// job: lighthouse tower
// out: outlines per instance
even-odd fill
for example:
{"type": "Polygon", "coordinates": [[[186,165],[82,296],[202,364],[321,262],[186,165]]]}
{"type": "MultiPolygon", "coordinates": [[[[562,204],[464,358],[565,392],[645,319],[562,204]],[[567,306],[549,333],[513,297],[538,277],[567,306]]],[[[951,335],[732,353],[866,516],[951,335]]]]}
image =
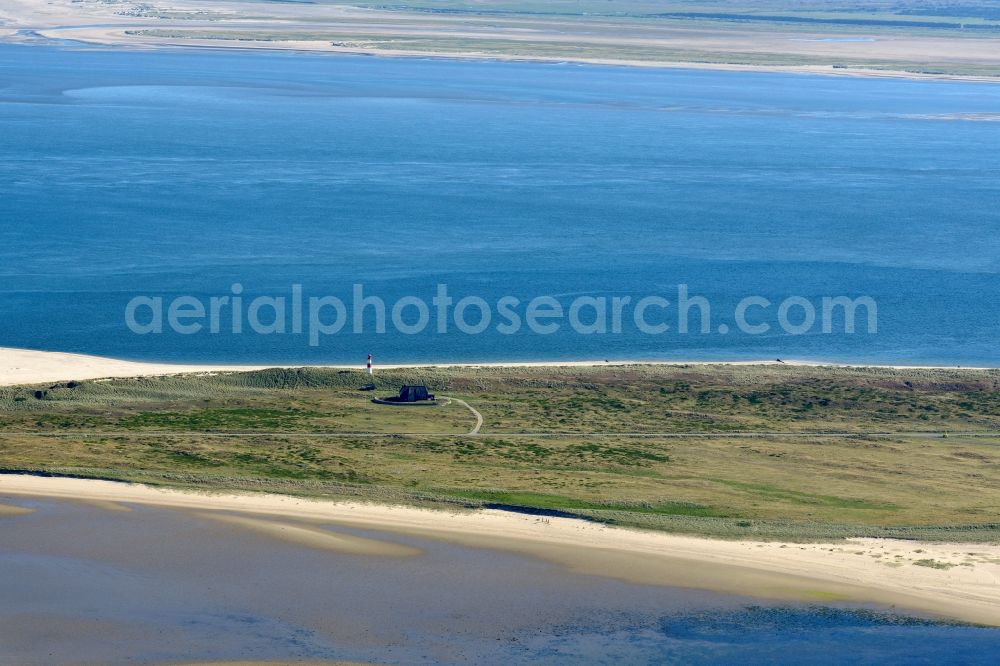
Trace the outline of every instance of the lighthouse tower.
{"type": "Polygon", "coordinates": [[[367,358],[366,370],[370,382],[363,386],[359,387],[359,390],[366,391],[372,391],[376,389],[373,379],[372,354],[369,354],[367,358]]]}

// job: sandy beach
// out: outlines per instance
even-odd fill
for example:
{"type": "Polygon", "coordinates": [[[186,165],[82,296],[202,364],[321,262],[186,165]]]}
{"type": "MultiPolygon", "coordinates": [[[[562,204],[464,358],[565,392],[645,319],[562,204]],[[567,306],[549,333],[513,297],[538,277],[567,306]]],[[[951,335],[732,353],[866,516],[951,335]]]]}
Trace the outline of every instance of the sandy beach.
{"type": "MultiPolygon", "coordinates": [[[[279,365],[195,364],[160,363],[122,360],[90,355],[0,347],[0,386],[26,385],[56,382],[144,376],[161,376],[177,374],[251,371],[275,367],[279,365]]],[[[682,360],[658,361],[636,359],[634,360],[601,360],[456,363],[376,364],[380,369],[434,368],[483,368],[576,367],[596,367],[612,365],[650,365],[673,366],[698,365],[782,365],[812,367],[867,367],[897,369],[955,369],[944,366],[896,366],[860,365],[786,359],[781,360],[725,361],[686,361],[682,360]]],[[[332,365],[310,366],[338,369],[364,369],[363,362],[356,365],[332,365]]],[[[962,370],[991,370],[985,367],[963,367],[962,370]]]]}
{"type": "Polygon", "coordinates": [[[443,540],[462,545],[507,551],[545,559],[579,573],[615,578],[643,584],[680,586],[776,599],[871,603],[972,622],[1000,626],[1000,545],[925,543],[872,539],[854,539],[837,543],[788,544],[773,542],[712,540],[601,526],[573,519],[528,516],[493,510],[449,512],[400,506],[322,501],[267,494],[204,494],[107,481],[15,475],[0,476],[0,495],[153,505],[195,512],[223,512],[219,519],[311,547],[405,556],[413,552],[396,552],[370,538],[336,544],[311,539],[308,524],[323,521],[340,525],[443,540]],[[935,562],[935,566],[917,565],[913,562],[935,562]]]}
{"type": "MultiPolygon", "coordinates": [[[[107,481],[15,475],[0,476],[0,497],[33,496],[83,501],[108,510],[124,511],[132,503],[176,508],[307,547],[404,557],[415,553],[369,539],[332,538],[310,526],[318,521],[448,541],[458,544],[514,552],[554,562],[576,572],[646,584],[680,586],[775,599],[834,601],[838,600],[877,604],[978,623],[1000,625],[1000,544],[954,544],[872,539],[810,544],[716,540],[616,528],[565,518],[528,516],[493,510],[446,511],[374,504],[319,501],[269,494],[204,494],[107,481]]],[[[81,355],[0,348],[0,385],[143,375],[248,370],[255,366],[181,365],[132,362],[81,355]]],[[[8,506],[0,510],[0,515],[15,519],[24,510],[8,506]]],[[[507,365],[601,365],[594,362],[502,364],[507,365]]]]}
{"type": "Polygon", "coordinates": [[[5,348],[0,348],[0,385],[30,384],[74,380],[83,380],[140,376],[157,376],[186,373],[228,371],[243,371],[256,370],[267,366],[233,365],[215,365],[152,363],[119,360],[78,354],[5,348]]]}

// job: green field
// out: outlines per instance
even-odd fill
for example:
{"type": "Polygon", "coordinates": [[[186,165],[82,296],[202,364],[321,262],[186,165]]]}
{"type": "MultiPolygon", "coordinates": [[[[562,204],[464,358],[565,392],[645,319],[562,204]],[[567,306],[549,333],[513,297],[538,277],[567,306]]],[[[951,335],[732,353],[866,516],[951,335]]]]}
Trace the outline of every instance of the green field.
{"type": "Polygon", "coordinates": [[[246,489],[446,506],[489,506],[543,510],[613,523],[717,536],[810,539],[865,535],[964,541],[1000,540],[1000,371],[850,369],[783,366],[610,366],[591,368],[525,368],[427,369],[379,373],[380,394],[392,394],[402,382],[425,382],[437,393],[465,400],[485,417],[481,433],[470,434],[475,416],[456,401],[439,407],[387,407],[370,403],[371,394],[356,390],[366,379],[361,372],[306,369],[111,380],[0,389],[0,465],[4,470],[64,474],[219,490],[246,489]]]}

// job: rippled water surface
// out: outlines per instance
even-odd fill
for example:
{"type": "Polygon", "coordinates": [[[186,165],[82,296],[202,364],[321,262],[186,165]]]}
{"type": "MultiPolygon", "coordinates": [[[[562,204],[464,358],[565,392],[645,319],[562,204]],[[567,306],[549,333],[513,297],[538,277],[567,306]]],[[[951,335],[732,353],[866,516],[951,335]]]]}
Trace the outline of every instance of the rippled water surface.
{"type": "Polygon", "coordinates": [[[568,359],[740,359],[785,357],[883,362],[997,365],[1000,339],[1000,87],[988,84],[561,65],[172,50],[146,52],[7,45],[0,48],[0,344],[151,359],[281,362],[352,361],[372,351],[383,361],[568,359]],[[237,281],[247,297],[288,294],[299,283],[307,295],[335,295],[349,301],[355,282],[391,303],[407,294],[429,300],[442,282],[456,298],[555,295],[566,304],[575,294],[676,297],[680,282],[713,303],[711,333],[644,335],[627,325],[621,334],[579,336],[565,329],[551,335],[484,333],[338,334],[310,347],[306,334],[260,335],[221,333],[135,335],[124,326],[124,306],[134,295],[226,295],[237,281]],[[719,333],[740,297],[760,294],[776,304],[788,296],[872,296],[879,305],[878,333],[807,335],[719,333]]]}

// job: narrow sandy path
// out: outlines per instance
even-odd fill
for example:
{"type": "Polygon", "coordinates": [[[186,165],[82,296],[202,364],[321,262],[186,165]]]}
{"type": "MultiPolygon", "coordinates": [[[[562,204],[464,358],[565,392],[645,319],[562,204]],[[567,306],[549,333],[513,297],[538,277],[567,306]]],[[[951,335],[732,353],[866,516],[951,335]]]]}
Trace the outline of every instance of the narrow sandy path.
{"type": "Polygon", "coordinates": [[[467,402],[461,399],[449,396],[440,396],[459,404],[468,409],[476,418],[476,425],[466,434],[471,435],[479,434],[484,422],[482,414],[467,402]]]}

